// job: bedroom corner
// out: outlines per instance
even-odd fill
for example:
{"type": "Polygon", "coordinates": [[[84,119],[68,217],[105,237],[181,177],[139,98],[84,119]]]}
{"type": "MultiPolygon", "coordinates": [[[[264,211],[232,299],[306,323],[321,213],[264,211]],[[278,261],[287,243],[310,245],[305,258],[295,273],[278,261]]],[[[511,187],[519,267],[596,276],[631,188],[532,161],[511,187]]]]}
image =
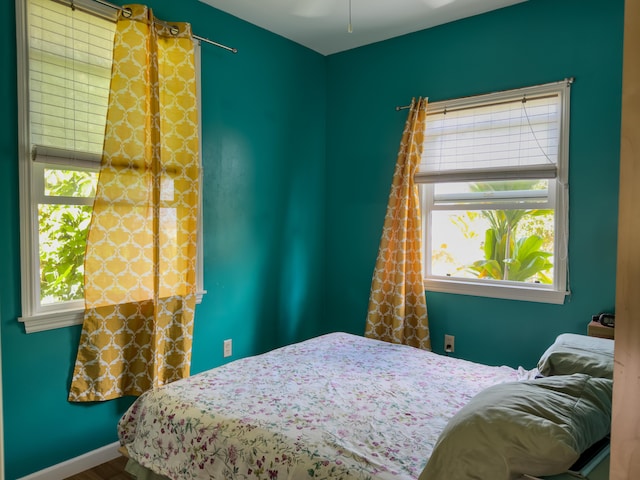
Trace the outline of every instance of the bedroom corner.
{"type": "MultiPolygon", "coordinates": [[[[334,332],[363,333],[370,287],[404,115],[393,110],[419,94],[438,100],[521,87],[576,76],[572,94],[570,256],[572,293],[563,306],[426,291],[430,333],[435,353],[444,353],[444,333],[457,337],[454,357],[492,365],[531,366],[541,351],[561,332],[585,333],[591,314],[615,306],[616,280],[617,202],[624,0],[530,0],[514,6],[326,57],[195,0],[148,0],[158,17],[190,21],[195,32],[239,48],[236,55],[203,46],[203,183],[204,282],[207,293],[196,308],[192,370],[193,374],[323,333],[334,332]],[[223,340],[233,338],[233,357],[223,358],[223,340]],[[411,74],[405,72],[408,62],[416,65],[411,74]]],[[[4,270],[0,278],[0,354],[4,444],[0,453],[6,479],[22,478],[77,459],[116,445],[116,424],[135,399],[129,398],[77,406],[66,401],[80,334],[79,325],[27,334],[17,319],[21,314],[20,225],[18,155],[15,1],[0,3],[0,53],[8,66],[0,75],[0,90],[5,96],[0,115],[0,195],[5,233],[0,239],[4,270]]]]}
{"type": "MultiPolygon", "coordinates": [[[[202,46],[202,71],[203,188],[204,274],[206,294],[196,309],[191,372],[196,373],[230,361],[222,356],[223,339],[234,338],[233,360],[319,333],[322,318],[324,199],[323,179],[325,119],[324,57],[314,52],[195,0],[177,3],[167,0],[154,0],[147,3],[158,17],[191,21],[195,33],[239,48],[237,56],[209,45],[202,46]]],[[[0,181],[0,195],[5,205],[0,216],[9,227],[0,239],[6,271],[0,278],[2,302],[2,345],[4,421],[6,477],[16,480],[116,443],[116,424],[134,398],[78,405],[66,401],[80,335],[79,325],[27,334],[17,318],[21,316],[20,224],[17,129],[16,28],[15,1],[0,3],[2,52],[9,67],[0,74],[0,85],[7,98],[0,115],[0,160],[4,168],[0,181]]]]}

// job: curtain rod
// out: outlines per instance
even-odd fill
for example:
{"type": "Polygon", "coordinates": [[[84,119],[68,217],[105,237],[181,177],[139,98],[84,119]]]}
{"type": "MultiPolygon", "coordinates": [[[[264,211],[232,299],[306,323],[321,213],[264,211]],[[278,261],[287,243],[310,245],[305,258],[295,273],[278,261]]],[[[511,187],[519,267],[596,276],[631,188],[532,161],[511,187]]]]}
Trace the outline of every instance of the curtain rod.
{"type": "MultiPolygon", "coordinates": [[[[235,54],[238,50],[234,48],[224,45],[204,37],[193,34],[193,38],[197,39],[199,41],[207,43],[226,50],[231,52],[235,54]]],[[[123,11],[127,10],[126,8],[116,5],[105,0],[91,0],[95,2],[102,5],[116,10],[123,11]]],[[[71,2],[72,9],[74,6],[72,0],[71,2]]],[[[166,25],[168,25],[166,22],[160,21],[166,25]]]]}
{"type": "MultiPolygon", "coordinates": [[[[574,77],[570,77],[556,83],[565,83],[566,81],[567,86],[571,86],[574,83],[575,79],[574,77]]],[[[397,111],[408,109],[412,106],[410,105],[406,105],[404,106],[396,106],[395,109],[397,111]]],[[[498,105],[504,103],[509,103],[512,101],[507,101],[503,102],[499,102],[490,104],[491,105],[498,105]]],[[[466,108],[462,107],[457,109],[448,109],[447,111],[461,110],[466,108]]],[[[437,113],[441,113],[445,110],[437,112],[428,112],[432,114],[437,113]]],[[[443,100],[443,102],[450,101],[454,99],[450,99],[448,100],[443,100]]],[[[536,96],[536,98],[542,98],[537,96],[536,96]]],[[[550,85],[549,83],[544,85],[550,85]]],[[[507,89],[502,91],[508,91],[507,89]]],[[[498,92],[492,92],[495,93],[500,93],[498,92]]],[[[96,1],[98,0],[93,0],[96,1]]]]}

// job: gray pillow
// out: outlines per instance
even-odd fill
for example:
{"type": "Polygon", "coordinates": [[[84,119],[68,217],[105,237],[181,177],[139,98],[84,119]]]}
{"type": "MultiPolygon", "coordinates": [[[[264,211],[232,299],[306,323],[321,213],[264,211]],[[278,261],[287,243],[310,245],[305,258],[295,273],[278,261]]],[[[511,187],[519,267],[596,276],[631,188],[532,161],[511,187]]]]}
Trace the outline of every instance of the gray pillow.
{"type": "Polygon", "coordinates": [[[574,334],[560,334],[555,341],[544,353],[538,363],[538,369],[542,375],[548,376],[555,375],[568,375],[576,373],[584,373],[591,376],[612,379],[614,367],[614,340],[574,334]]]}
{"type": "Polygon", "coordinates": [[[512,480],[524,474],[536,476],[557,474],[566,471],[579,457],[581,453],[610,432],[612,380],[595,378],[582,374],[575,375],[547,377],[523,382],[513,382],[495,385],[479,393],[449,421],[439,438],[419,480],[512,480]]]}

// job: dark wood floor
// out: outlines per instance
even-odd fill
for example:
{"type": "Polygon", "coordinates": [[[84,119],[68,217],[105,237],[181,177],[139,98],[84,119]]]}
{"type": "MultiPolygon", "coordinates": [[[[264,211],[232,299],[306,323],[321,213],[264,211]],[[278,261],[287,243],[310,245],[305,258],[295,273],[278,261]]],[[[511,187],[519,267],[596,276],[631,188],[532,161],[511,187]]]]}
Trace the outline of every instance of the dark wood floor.
{"type": "Polygon", "coordinates": [[[135,477],[133,477],[124,471],[127,460],[125,457],[120,457],[86,471],[67,478],[66,480],[131,480],[135,477]]]}

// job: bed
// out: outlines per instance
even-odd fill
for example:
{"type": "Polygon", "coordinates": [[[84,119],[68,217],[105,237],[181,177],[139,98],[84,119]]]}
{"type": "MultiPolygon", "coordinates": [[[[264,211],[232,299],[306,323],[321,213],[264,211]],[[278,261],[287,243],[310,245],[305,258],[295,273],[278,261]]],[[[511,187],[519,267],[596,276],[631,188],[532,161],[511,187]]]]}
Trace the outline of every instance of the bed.
{"type": "MultiPolygon", "coordinates": [[[[459,438],[471,438],[465,429],[475,410],[469,407],[479,398],[491,408],[505,403],[503,389],[539,388],[532,378],[540,372],[501,366],[488,366],[345,333],[332,333],[228,364],[143,394],[134,403],[118,423],[119,440],[131,460],[131,470],[140,478],[201,479],[304,479],[403,480],[456,478],[443,473],[456,458],[469,456],[459,438]]],[[[570,390],[579,394],[596,389],[597,407],[585,409],[590,437],[569,448],[543,438],[541,455],[553,457],[555,449],[568,450],[570,458],[607,434],[610,423],[610,381],[580,372],[567,375],[556,372],[547,378],[556,381],[542,390],[567,396],[559,382],[571,377],[570,390]]],[[[484,443],[494,457],[499,439],[487,436],[472,443],[484,443]]],[[[521,473],[540,474],[534,458],[532,472],[505,470],[504,478],[519,478],[521,473]]],[[[577,459],[562,458],[551,473],[564,471],[577,459]]],[[[536,393],[526,389],[515,394],[516,411],[521,401],[536,393]]],[[[575,410],[576,399],[567,399],[567,411],[575,410]]],[[[486,418],[472,428],[486,431],[486,418]]],[[[488,423],[493,423],[501,414],[490,413],[488,423]]],[[[491,478],[496,480],[504,477],[461,476],[457,478],[491,478]]],[[[527,409],[526,430],[532,426],[527,409]]],[[[527,444],[525,449],[538,448],[534,443],[527,444]]],[[[552,430],[549,435],[556,438],[558,431],[552,430]]],[[[550,408],[557,408],[555,397],[550,408]]]]}

